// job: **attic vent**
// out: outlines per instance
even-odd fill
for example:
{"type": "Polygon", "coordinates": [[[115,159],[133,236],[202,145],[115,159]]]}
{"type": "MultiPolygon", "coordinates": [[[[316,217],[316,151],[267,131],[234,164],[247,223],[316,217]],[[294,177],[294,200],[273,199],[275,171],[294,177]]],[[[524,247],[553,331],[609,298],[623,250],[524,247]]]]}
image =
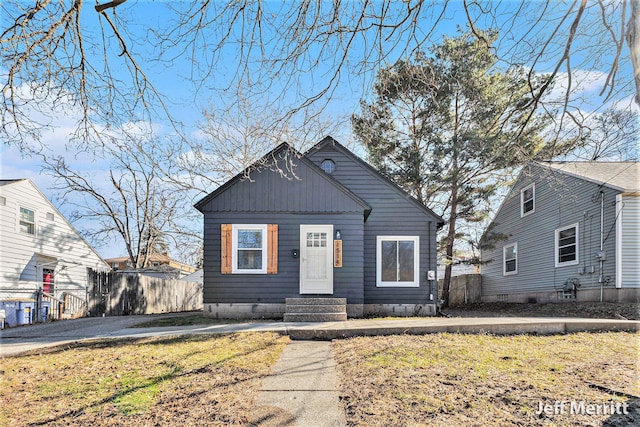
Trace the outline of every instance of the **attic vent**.
{"type": "Polygon", "coordinates": [[[49,212],[47,213],[46,214],[46,219],[50,221],[53,221],[54,219],[54,214],[49,212]]]}
{"type": "Polygon", "coordinates": [[[0,196],[0,206],[6,206],[6,198],[4,196],[0,196]]]}
{"type": "Polygon", "coordinates": [[[321,167],[327,174],[331,174],[335,171],[336,167],[335,163],[330,159],[326,159],[321,162],[321,167]]]}

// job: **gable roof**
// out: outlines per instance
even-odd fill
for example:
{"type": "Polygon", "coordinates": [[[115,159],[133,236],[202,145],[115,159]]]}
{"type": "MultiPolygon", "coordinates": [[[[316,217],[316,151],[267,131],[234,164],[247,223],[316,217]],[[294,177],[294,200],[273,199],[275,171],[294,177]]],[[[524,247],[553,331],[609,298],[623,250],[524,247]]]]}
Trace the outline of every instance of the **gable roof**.
{"type": "Polygon", "coordinates": [[[636,162],[614,162],[578,161],[554,162],[532,161],[523,167],[519,172],[495,213],[489,225],[483,233],[481,240],[484,238],[491,225],[500,214],[506,203],[513,197],[517,195],[516,190],[527,170],[532,166],[538,166],[553,171],[561,173],[603,186],[609,187],[619,191],[629,193],[638,192],[639,182],[640,163],[636,162]]]}
{"type": "Polygon", "coordinates": [[[28,178],[22,178],[20,179],[6,179],[0,180],[0,186],[11,185],[20,182],[25,182],[32,186],[36,191],[48,204],[54,211],[57,216],[61,218],[70,228],[87,246],[98,258],[105,266],[109,266],[105,261],[100,255],[93,247],[78,231],[57,208],[53,204],[44,194],[32,180],[28,178]]]}
{"type": "Polygon", "coordinates": [[[362,199],[342,184],[331,177],[316,165],[287,143],[283,142],[275,148],[241,172],[193,205],[197,208],[201,213],[206,205],[234,185],[248,176],[251,172],[259,170],[267,165],[271,159],[275,159],[280,154],[288,151],[307,167],[316,175],[328,183],[354,202],[364,210],[365,221],[371,211],[371,207],[362,199]]]}
{"type": "Polygon", "coordinates": [[[599,185],[606,186],[624,192],[636,192],[640,191],[640,162],[599,162],[595,161],[569,162],[536,162],[537,164],[547,168],[595,183],[599,185]]]}
{"type": "Polygon", "coordinates": [[[25,180],[27,179],[3,179],[1,180],[0,181],[0,186],[8,185],[11,184],[25,180]]]}
{"type": "Polygon", "coordinates": [[[395,191],[408,201],[438,220],[438,229],[445,224],[445,220],[399,186],[394,182],[372,166],[330,136],[326,136],[318,143],[305,152],[305,157],[329,145],[336,149],[343,154],[364,168],[372,173],[375,177],[395,191]]]}

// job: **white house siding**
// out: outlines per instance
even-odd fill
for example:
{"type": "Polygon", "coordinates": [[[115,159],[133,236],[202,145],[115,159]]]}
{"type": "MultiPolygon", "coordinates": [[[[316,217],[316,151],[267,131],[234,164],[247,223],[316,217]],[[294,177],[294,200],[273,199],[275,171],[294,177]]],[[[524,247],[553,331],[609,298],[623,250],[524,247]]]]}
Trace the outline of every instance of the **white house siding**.
{"type": "Polygon", "coordinates": [[[616,287],[626,288],[633,287],[640,288],[640,195],[621,195],[619,198],[621,202],[619,216],[619,232],[618,257],[620,276],[616,287]]]}
{"type": "Polygon", "coordinates": [[[64,291],[84,298],[87,284],[87,268],[108,269],[108,265],[102,259],[48,200],[29,180],[1,181],[0,184],[0,276],[0,299],[15,298],[26,298],[32,295],[35,290],[42,287],[42,268],[54,268],[54,291],[56,296],[60,296],[64,291]],[[19,220],[20,206],[35,212],[35,235],[30,235],[20,231],[19,220]]]}
{"type": "Polygon", "coordinates": [[[599,297],[599,264],[595,256],[600,248],[600,191],[604,192],[604,232],[606,240],[603,246],[608,258],[603,264],[602,276],[609,281],[607,288],[614,288],[616,283],[616,197],[621,191],[533,165],[522,172],[492,222],[495,227],[493,231],[507,235],[505,240],[495,242],[495,248],[482,251],[482,260],[488,263],[482,267],[482,296],[484,300],[503,300],[517,302],[555,300],[568,279],[578,279],[580,283],[578,299],[589,290],[599,297]],[[578,223],[579,243],[578,265],[555,267],[555,229],[578,223]],[[518,245],[517,273],[509,275],[503,275],[503,247],[514,243],[518,245]],[[535,182],[535,211],[522,218],[520,210],[520,190],[535,182]]]}

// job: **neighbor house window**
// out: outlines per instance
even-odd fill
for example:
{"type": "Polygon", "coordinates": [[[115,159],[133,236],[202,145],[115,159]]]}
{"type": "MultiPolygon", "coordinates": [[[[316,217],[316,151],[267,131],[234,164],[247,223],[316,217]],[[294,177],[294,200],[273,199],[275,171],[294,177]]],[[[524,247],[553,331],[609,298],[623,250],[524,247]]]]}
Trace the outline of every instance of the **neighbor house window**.
{"type": "Polygon", "coordinates": [[[578,255],[578,223],[555,230],[555,263],[556,267],[571,265],[575,265],[579,263],[578,255]]]}
{"type": "Polygon", "coordinates": [[[20,207],[20,216],[19,227],[21,232],[32,235],[35,235],[35,215],[34,211],[26,208],[20,207]]]}
{"type": "Polygon", "coordinates": [[[377,236],[377,286],[419,286],[419,236],[377,236]]]}
{"type": "Polygon", "coordinates": [[[520,194],[521,204],[521,217],[529,214],[535,212],[535,184],[531,184],[521,190],[520,194]]]}
{"type": "Polygon", "coordinates": [[[234,223],[233,228],[232,243],[233,273],[266,273],[267,261],[267,225],[235,225],[234,223]]]}
{"type": "Polygon", "coordinates": [[[503,275],[511,275],[517,273],[517,243],[512,244],[503,247],[503,258],[504,262],[503,269],[503,275]]]}

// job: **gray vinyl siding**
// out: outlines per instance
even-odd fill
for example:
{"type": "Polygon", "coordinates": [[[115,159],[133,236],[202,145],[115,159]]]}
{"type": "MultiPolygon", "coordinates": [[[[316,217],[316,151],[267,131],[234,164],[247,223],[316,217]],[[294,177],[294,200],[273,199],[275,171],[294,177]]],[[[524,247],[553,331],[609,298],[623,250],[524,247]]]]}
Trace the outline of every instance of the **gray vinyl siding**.
{"type": "Polygon", "coordinates": [[[303,213],[310,212],[316,213],[333,212],[364,212],[364,206],[350,195],[334,185],[323,176],[324,172],[308,166],[303,161],[297,159],[289,161],[292,170],[281,173],[273,168],[265,168],[251,172],[248,176],[242,178],[207,202],[201,209],[204,212],[299,212],[303,213]]]}
{"type": "Polygon", "coordinates": [[[622,288],[636,287],[640,287],[640,195],[622,195],[622,211],[620,215],[621,226],[619,250],[621,273],[620,284],[622,288]]]}
{"type": "Polygon", "coordinates": [[[608,259],[604,263],[603,276],[610,280],[609,287],[615,287],[616,261],[616,211],[615,200],[619,191],[535,165],[530,165],[523,170],[492,222],[493,231],[507,235],[506,240],[494,242],[496,248],[482,251],[482,260],[489,263],[482,267],[483,282],[482,291],[484,296],[538,292],[560,291],[568,279],[577,278],[581,285],[580,289],[599,288],[599,264],[595,256],[600,247],[600,206],[599,191],[604,192],[604,235],[606,239],[604,247],[608,259]],[[578,265],[555,267],[555,230],[578,223],[578,265]],[[503,276],[503,246],[515,243],[518,245],[517,274],[503,276]],[[535,182],[535,211],[522,218],[520,209],[520,190],[535,182]],[[587,273],[591,267],[595,267],[595,274],[587,273]],[[583,268],[586,273],[580,274],[579,267],[583,268]]]}
{"type": "Polygon", "coordinates": [[[436,271],[436,255],[435,250],[436,230],[438,218],[430,214],[393,185],[368,168],[343,153],[328,143],[323,147],[308,154],[308,158],[319,166],[324,159],[331,159],[336,163],[336,169],[331,176],[366,202],[372,209],[364,225],[364,298],[366,304],[420,304],[429,303],[429,294],[433,294],[434,303],[437,299],[437,285],[427,280],[427,270],[436,271]],[[376,238],[378,236],[420,236],[420,287],[376,287],[376,238]]]}
{"type": "Polygon", "coordinates": [[[293,258],[290,252],[294,249],[300,249],[300,224],[332,224],[334,229],[340,229],[343,237],[343,268],[334,268],[334,290],[333,297],[347,298],[348,304],[360,304],[364,303],[363,286],[363,213],[324,214],[320,213],[309,214],[238,213],[219,213],[205,213],[204,236],[204,245],[206,252],[204,267],[204,303],[283,303],[287,297],[299,297],[299,283],[300,259],[293,258]],[[234,224],[278,224],[278,274],[221,274],[221,224],[234,224]]]}

